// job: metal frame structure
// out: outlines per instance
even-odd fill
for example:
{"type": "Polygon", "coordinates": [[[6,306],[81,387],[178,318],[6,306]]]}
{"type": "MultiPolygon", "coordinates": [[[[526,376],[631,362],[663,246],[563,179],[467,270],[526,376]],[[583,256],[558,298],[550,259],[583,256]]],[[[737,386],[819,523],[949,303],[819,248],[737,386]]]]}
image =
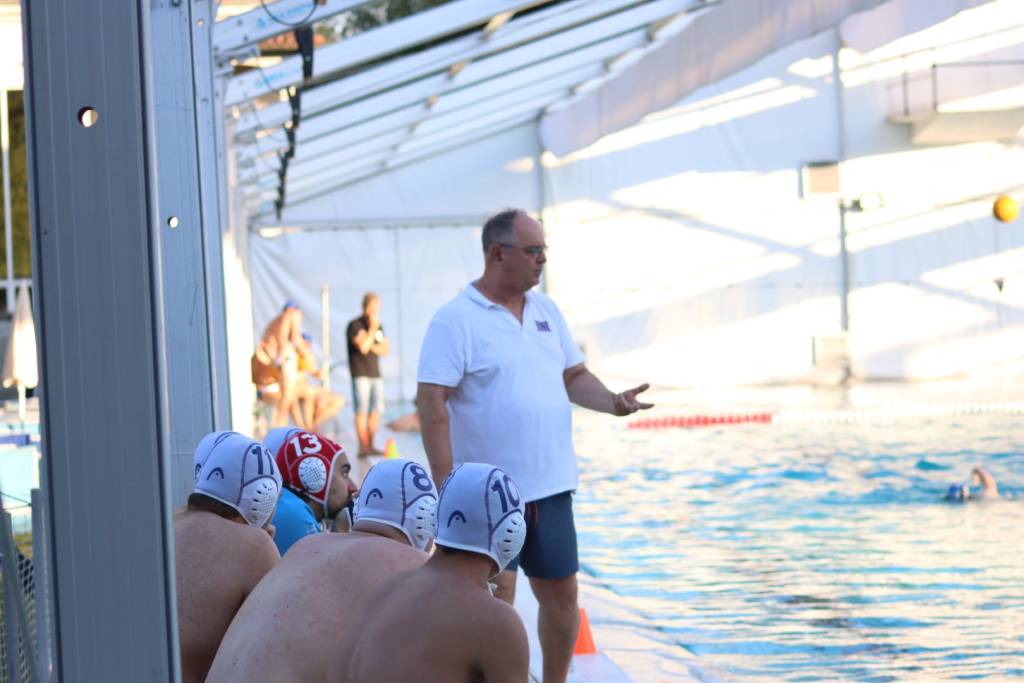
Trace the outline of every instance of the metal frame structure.
{"type": "MultiPolygon", "coordinates": [[[[276,65],[226,77],[224,104],[235,120],[235,137],[226,143],[233,148],[238,171],[237,182],[249,219],[266,221],[290,204],[306,201],[351,183],[535,120],[547,109],[588,90],[686,26],[697,12],[712,5],[705,0],[570,0],[559,2],[500,0],[458,0],[313,51],[307,78],[302,78],[303,56],[288,57],[276,65]]],[[[214,31],[214,55],[241,54],[255,41],[250,27],[248,43],[236,36],[243,31],[237,18],[221,20],[214,31]]],[[[297,0],[281,0],[267,5],[267,14],[298,13],[297,0]]],[[[328,6],[313,11],[313,17],[327,16],[328,6]]],[[[327,3],[334,8],[360,3],[327,3]]],[[[281,24],[279,32],[293,29],[281,24]]]]}
{"type": "Polygon", "coordinates": [[[103,0],[22,2],[26,60],[26,99],[37,334],[41,363],[42,476],[47,494],[55,637],[55,672],[65,680],[177,680],[178,658],[171,510],[191,487],[191,454],[198,439],[223,421],[230,397],[218,390],[224,371],[223,295],[211,283],[221,282],[217,146],[206,117],[213,115],[211,92],[196,75],[210,68],[208,30],[214,10],[209,0],[136,0],[112,12],[103,0]],[[96,35],[105,36],[97,50],[96,35]]]}

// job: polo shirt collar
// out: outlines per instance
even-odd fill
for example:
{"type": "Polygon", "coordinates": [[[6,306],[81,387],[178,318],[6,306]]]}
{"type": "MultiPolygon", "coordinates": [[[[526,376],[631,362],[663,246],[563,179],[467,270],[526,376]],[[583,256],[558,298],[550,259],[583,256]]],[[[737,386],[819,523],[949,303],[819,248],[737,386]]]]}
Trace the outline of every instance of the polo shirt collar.
{"type": "MultiPolygon", "coordinates": [[[[464,290],[469,299],[475,303],[485,308],[505,308],[500,305],[490,300],[471,282],[464,290]]],[[[531,301],[533,293],[532,289],[525,292],[525,298],[527,302],[531,301]]]]}

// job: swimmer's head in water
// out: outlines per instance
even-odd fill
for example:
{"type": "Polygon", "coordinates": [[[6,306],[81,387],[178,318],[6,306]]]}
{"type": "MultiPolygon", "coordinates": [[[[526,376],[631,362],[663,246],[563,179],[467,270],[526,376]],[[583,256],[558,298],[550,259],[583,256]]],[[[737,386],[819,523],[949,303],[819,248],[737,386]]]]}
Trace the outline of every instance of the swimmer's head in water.
{"type": "Polygon", "coordinates": [[[281,489],[282,483],[281,474],[271,453],[259,442],[237,433],[227,433],[213,445],[199,470],[193,491],[219,501],[235,509],[250,525],[262,527],[272,518],[281,489]]]}
{"type": "Polygon", "coordinates": [[[957,501],[962,501],[967,500],[971,496],[969,483],[968,485],[965,481],[960,483],[955,483],[950,485],[945,496],[946,500],[957,501]]]}
{"type": "Polygon", "coordinates": [[[299,309],[298,305],[292,300],[286,300],[282,308],[282,312],[291,309],[299,309]]]}
{"type": "Polygon", "coordinates": [[[214,447],[230,435],[237,433],[230,431],[214,431],[202,438],[196,448],[194,454],[193,463],[194,483],[198,482],[201,469],[205,463],[214,447]]]}
{"type": "Polygon", "coordinates": [[[318,434],[302,430],[294,430],[286,435],[286,439],[277,454],[277,464],[281,471],[285,486],[322,504],[326,515],[331,517],[327,502],[336,463],[339,457],[345,455],[344,449],[338,444],[318,434]]]}
{"type": "Polygon", "coordinates": [[[355,522],[373,521],[401,530],[408,539],[411,545],[425,551],[436,532],[437,493],[434,484],[423,466],[407,460],[393,459],[381,461],[369,470],[363,482],[355,512],[355,522]]]}
{"type": "Polygon", "coordinates": [[[479,463],[466,463],[455,468],[449,475],[442,486],[438,504],[436,545],[484,554],[495,562],[500,572],[519,554],[526,536],[524,507],[518,487],[506,473],[499,468],[479,463]]]}

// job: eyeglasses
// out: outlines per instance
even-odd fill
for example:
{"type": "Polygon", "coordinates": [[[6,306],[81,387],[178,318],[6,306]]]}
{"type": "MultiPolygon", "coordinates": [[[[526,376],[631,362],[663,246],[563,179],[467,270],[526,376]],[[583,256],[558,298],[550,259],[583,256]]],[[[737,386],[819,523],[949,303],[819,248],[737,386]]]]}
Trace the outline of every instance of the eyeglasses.
{"type": "Polygon", "coordinates": [[[520,248],[528,256],[535,259],[542,255],[545,255],[547,250],[547,246],[540,246],[534,245],[523,247],[518,247],[518,245],[502,243],[498,243],[499,246],[507,248],[520,248]]]}

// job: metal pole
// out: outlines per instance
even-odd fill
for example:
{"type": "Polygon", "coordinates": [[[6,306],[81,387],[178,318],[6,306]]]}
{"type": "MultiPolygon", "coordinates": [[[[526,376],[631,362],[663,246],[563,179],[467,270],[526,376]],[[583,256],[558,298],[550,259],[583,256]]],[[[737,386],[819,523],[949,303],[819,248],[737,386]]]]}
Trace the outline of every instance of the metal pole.
{"type": "MultiPolygon", "coordinates": [[[[395,338],[400,340],[403,328],[403,308],[402,306],[403,294],[401,274],[400,251],[399,230],[392,229],[394,240],[395,266],[395,277],[397,297],[396,305],[398,324],[398,333],[395,338]]],[[[399,399],[401,402],[405,402],[403,365],[402,360],[402,354],[400,351],[396,356],[398,366],[399,388],[398,387],[399,399]]]]}
{"type": "Polygon", "coordinates": [[[37,670],[40,674],[41,680],[48,681],[51,673],[50,642],[49,579],[48,574],[45,529],[45,512],[41,493],[39,489],[32,489],[30,495],[32,511],[32,532],[36,641],[37,670]]]}
{"type": "Polygon", "coordinates": [[[321,368],[324,372],[323,383],[324,390],[330,390],[331,383],[330,380],[330,312],[329,289],[328,284],[324,283],[321,288],[322,324],[321,341],[323,349],[321,368]]]}
{"type": "MultiPolygon", "coordinates": [[[[543,227],[544,224],[544,214],[547,202],[546,181],[543,164],[543,157],[544,149],[542,139],[540,133],[540,117],[538,117],[535,122],[534,126],[537,143],[537,147],[535,157],[535,163],[538,186],[538,216],[543,227]]],[[[549,294],[550,289],[549,282],[549,275],[550,267],[545,267],[542,276],[540,285],[542,291],[545,295],[549,294]]],[[[547,237],[547,230],[545,225],[545,240],[547,237]]]]}
{"type": "Polygon", "coordinates": [[[11,214],[11,198],[9,122],[8,89],[0,89],[0,147],[2,147],[3,194],[6,257],[6,303],[8,312],[13,314],[14,306],[14,268],[11,214]]]}
{"type": "Polygon", "coordinates": [[[849,311],[848,307],[849,289],[849,257],[847,248],[846,211],[842,194],[842,164],[846,156],[845,129],[845,117],[843,97],[843,89],[839,62],[840,50],[842,45],[838,27],[834,30],[836,42],[832,63],[832,75],[836,97],[837,146],[840,179],[839,230],[839,245],[841,274],[840,317],[841,328],[844,333],[849,331],[849,311]]]}

